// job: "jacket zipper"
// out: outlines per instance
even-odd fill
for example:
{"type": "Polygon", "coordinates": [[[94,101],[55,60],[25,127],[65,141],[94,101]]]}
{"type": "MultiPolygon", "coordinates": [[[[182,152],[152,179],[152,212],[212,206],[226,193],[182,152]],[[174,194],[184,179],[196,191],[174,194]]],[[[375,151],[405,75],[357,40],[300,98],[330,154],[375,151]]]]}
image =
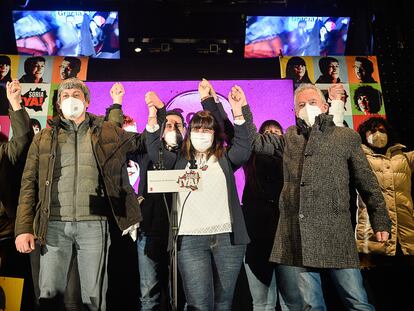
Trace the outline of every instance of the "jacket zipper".
{"type": "Polygon", "coordinates": [[[76,217],[77,199],[77,188],[78,168],[78,130],[76,127],[74,132],[75,134],[75,164],[73,188],[73,220],[76,221],[76,217]]]}

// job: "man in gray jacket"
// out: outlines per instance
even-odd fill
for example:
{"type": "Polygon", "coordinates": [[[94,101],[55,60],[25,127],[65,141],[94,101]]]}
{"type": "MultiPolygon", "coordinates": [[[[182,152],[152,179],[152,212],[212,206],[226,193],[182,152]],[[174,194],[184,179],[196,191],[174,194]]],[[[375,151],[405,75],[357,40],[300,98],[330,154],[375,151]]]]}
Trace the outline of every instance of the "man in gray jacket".
{"type": "MultiPolygon", "coordinates": [[[[46,128],[36,135],[30,147],[23,176],[15,227],[16,243],[17,250],[22,253],[30,253],[35,249],[35,239],[42,245],[40,263],[39,283],[40,287],[40,302],[42,310],[58,310],[62,305],[62,295],[65,291],[73,246],[77,251],[77,257],[83,303],[91,310],[106,310],[105,297],[107,286],[106,266],[110,241],[108,226],[108,219],[113,218],[123,234],[136,231],[137,224],[142,220],[138,201],[134,190],[130,184],[125,164],[127,152],[144,153],[145,149],[143,135],[125,132],[118,126],[86,111],[90,101],[89,88],[78,78],[69,78],[60,84],[58,91],[58,103],[60,115],[49,122],[50,128],[46,128]]],[[[121,123],[123,119],[121,110],[114,103],[112,112],[119,115],[117,119],[121,123]]],[[[119,96],[123,93],[122,87],[115,90],[119,96]]]]}
{"type": "MultiPolygon", "coordinates": [[[[378,241],[385,242],[388,238],[390,230],[390,222],[378,183],[364,155],[358,134],[350,128],[335,126],[333,115],[328,115],[328,106],[322,93],[315,85],[305,84],[296,89],[294,101],[297,125],[289,128],[280,140],[274,135],[256,135],[254,142],[254,151],[269,153],[283,152],[284,186],[279,200],[280,217],[270,260],[286,268],[289,273],[282,278],[291,282],[297,282],[302,301],[292,301],[289,310],[326,310],[321,283],[321,273],[327,273],[335,285],[343,302],[348,310],[375,310],[368,302],[359,268],[359,261],[349,207],[349,184],[352,179],[367,205],[370,220],[378,241]]],[[[332,105],[337,107],[340,103],[343,88],[337,87],[330,91],[332,105]]],[[[287,284],[278,284],[281,288],[287,284]]]]}

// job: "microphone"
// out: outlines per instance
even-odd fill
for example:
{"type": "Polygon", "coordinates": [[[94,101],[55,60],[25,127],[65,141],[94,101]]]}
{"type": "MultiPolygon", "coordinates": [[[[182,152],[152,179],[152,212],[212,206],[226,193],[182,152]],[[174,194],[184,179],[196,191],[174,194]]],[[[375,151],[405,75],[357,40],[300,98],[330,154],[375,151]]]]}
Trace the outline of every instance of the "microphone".
{"type": "Polygon", "coordinates": [[[159,148],[158,155],[158,160],[157,162],[153,164],[154,169],[157,170],[165,170],[164,162],[163,157],[163,153],[162,138],[163,134],[166,124],[166,120],[163,120],[165,121],[161,124],[160,135],[160,140],[161,144],[159,148]]]}

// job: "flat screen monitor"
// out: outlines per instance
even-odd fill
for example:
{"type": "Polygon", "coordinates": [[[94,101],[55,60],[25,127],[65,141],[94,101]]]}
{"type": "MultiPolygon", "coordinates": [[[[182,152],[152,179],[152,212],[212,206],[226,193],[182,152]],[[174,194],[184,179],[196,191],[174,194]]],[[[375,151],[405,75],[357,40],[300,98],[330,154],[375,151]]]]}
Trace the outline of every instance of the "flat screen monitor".
{"type": "Polygon", "coordinates": [[[43,11],[19,10],[13,12],[13,22],[18,54],[39,56],[44,55],[75,56],[85,56],[97,58],[103,58],[120,59],[120,54],[119,39],[118,12],[110,11],[43,11]]]}
{"type": "Polygon", "coordinates": [[[315,56],[338,55],[344,55],[350,18],[348,17],[320,17],[298,16],[247,16],[246,23],[244,58],[268,58],[286,55],[287,56],[315,56]]]}

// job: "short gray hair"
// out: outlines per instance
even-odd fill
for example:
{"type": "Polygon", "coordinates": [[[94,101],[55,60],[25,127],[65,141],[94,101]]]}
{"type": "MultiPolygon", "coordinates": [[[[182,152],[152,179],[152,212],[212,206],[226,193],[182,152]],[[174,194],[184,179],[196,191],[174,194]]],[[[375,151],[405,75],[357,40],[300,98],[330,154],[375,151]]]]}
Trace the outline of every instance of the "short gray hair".
{"type": "Polygon", "coordinates": [[[311,89],[316,91],[320,97],[321,101],[326,105],[327,105],[326,99],[323,93],[318,87],[314,85],[309,83],[304,83],[306,84],[300,84],[298,88],[297,87],[294,93],[294,107],[295,113],[299,103],[297,101],[298,94],[306,90],[311,89]]]}
{"type": "Polygon", "coordinates": [[[86,103],[90,101],[90,92],[88,88],[82,80],[72,77],[74,78],[69,78],[63,81],[60,85],[58,89],[58,94],[57,103],[59,107],[60,105],[60,99],[62,91],[69,89],[78,89],[82,91],[84,95],[86,103]]]}

